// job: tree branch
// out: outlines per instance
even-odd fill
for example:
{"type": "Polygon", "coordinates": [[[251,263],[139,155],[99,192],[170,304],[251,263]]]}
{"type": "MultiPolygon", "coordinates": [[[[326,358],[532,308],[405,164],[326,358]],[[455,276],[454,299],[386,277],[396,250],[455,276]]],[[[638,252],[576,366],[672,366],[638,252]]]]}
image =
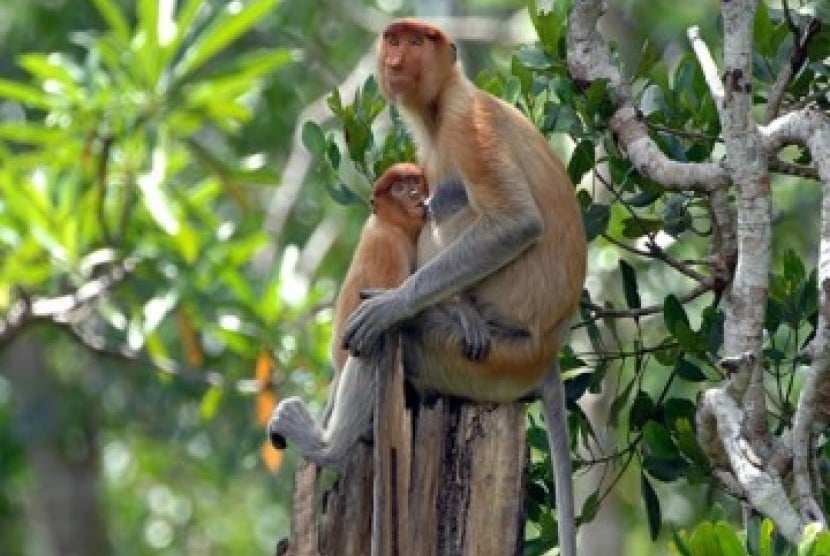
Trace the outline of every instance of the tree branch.
{"type": "Polygon", "coordinates": [[[73,291],[59,296],[30,298],[24,294],[18,301],[14,302],[5,316],[0,316],[0,346],[9,342],[26,324],[39,320],[49,320],[61,323],[71,322],[73,313],[81,309],[86,305],[96,301],[110,291],[133,271],[137,262],[135,259],[126,259],[110,266],[103,274],[83,284],[73,291]]]}
{"type": "Polygon", "coordinates": [[[726,483],[735,487],[729,476],[740,485],[740,489],[754,508],[773,520],[779,532],[789,540],[797,544],[804,524],[790,503],[782,483],[778,477],[765,471],[762,460],[752,447],[744,438],[742,427],[745,412],[724,389],[714,388],[706,391],[700,399],[697,417],[699,436],[702,445],[707,454],[720,469],[729,469],[725,474],[726,483]]]}
{"type": "Polygon", "coordinates": [[[607,79],[612,98],[618,109],[608,123],[616,135],[621,146],[634,166],[644,175],[670,189],[683,190],[710,191],[728,184],[728,176],[720,163],[684,163],[669,159],[649,136],[647,127],[640,112],[633,102],[630,89],[612,60],[608,46],[596,27],[603,10],[603,3],[599,0],[575,0],[569,18],[569,28],[567,41],[569,73],[577,83],[588,84],[598,79],[607,79]]]}
{"type": "Polygon", "coordinates": [[[807,47],[811,38],[819,31],[821,25],[818,19],[812,18],[802,33],[791,16],[787,0],[783,0],[783,7],[784,15],[793,37],[793,48],[790,58],[781,70],[770,92],[764,118],[764,124],[769,122],[778,115],[781,103],[787,88],[795,75],[799,72],[804,63],[807,53],[807,47]]]}

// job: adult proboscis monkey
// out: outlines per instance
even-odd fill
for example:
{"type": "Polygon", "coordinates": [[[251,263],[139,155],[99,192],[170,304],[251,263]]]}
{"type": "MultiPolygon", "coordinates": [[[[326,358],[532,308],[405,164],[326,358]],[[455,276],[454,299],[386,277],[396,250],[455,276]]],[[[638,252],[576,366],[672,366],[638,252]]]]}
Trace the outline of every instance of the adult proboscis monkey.
{"type": "Polygon", "coordinates": [[[372,293],[353,313],[343,330],[343,344],[351,353],[342,372],[338,404],[324,428],[316,423],[303,404],[282,402],[272,418],[271,429],[295,441],[302,454],[325,454],[324,463],[340,462],[354,443],[370,429],[374,378],[371,367],[383,334],[393,327],[400,328],[405,376],[418,391],[446,394],[478,401],[511,402],[541,392],[555,474],[561,555],[576,555],[570,459],[564,413],[564,392],[555,359],[580,297],[585,275],[585,239],[579,207],[566,171],[544,137],[516,108],[476,88],[463,74],[456,62],[456,47],[440,29],[423,21],[405,19],[393,22],[382,32],[378,65],[379,86],[386,99],[397,106],[413,134],[436,209],[418,237],[417,270],[397,288],[372,293]],[[441,307],[460,294],[472,296],[486,321],[499,322],[527,333],[520,335],[494,336],[488,353],[479,359],[466,357],[455,338],[430,333],[436,322],[456,327],[441,307]]]}

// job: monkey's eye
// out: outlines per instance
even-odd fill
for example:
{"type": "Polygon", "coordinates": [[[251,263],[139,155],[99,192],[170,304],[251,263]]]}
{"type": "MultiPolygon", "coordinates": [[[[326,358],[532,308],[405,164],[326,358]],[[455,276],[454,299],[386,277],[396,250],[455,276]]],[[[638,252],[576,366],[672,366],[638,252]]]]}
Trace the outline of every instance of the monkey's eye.
{"type": "Polygon", "coordinates": [[[404,188],[404,184],[401,182],[396,182],[391,186],[390,191],[395,195],[401,195],[403,192],[404,188]]]}
{"type": "Polygon", "coordinates": [[[387,42],[392,46],[397,46],[401,43],[400,42],[398,35],[394,34],[388,34],[386,37],[387,42]]]}
{"type": "Polygon", "coordinates": [[[411,37],[409,41],[410,45],[417,46],[419,46],[423,44],[423,36],[419,34],[411,36],[411,37]]]}

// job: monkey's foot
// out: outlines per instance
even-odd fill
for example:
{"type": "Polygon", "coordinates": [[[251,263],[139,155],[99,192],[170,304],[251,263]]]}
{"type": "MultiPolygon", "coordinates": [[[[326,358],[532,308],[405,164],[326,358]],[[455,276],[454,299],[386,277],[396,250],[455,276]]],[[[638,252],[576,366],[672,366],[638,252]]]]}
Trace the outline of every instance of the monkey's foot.
{"type": "Polygon", "coordinates": [[[269,438],[276,449],[284,449],[286,445],[286,439],[290,439],[297,444],[304,457],[310,453],[320,452],[324,444],[322,440],[319,427],[303,401],[297,397],[291,397],[280,402],[272,414],[268,427],[269,438]]]}

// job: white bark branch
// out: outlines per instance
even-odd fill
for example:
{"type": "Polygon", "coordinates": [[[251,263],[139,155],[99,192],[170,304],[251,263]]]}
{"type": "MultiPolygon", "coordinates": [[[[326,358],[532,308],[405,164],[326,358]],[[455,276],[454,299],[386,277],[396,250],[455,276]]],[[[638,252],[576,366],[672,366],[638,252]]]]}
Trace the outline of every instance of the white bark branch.
{"type": "MultiPolygon", "coordinates": [[[[728,461],[732,476],[738,484],[752,507],[773,520],[779,532],[792,542],[798,543],[804,524],[788,499],[787,494],[779,476],[765,472],[762,460],[745,438],[742,428],[744,411],[724,389],[709,389],[700,399],[698,413],[698,430],[711,432],[700,436],[701,442],[708,454],[717,454],[728,461]]],[[[728,480],[728,474],[724,479],[734,490],[734,483],[728,480]]]]}
{"type": "Polygon", "coordinates": [[[698,26],[693,26],[687,30],[687,35],[700,65],[711,94],[719,113],[723,110],[724,91],[723,84],[718,72],[717,66],[706,44],[701,38],[698,26]]]}
{"type": "Polygon", "coordinates": [[[820,308],[816,336],[811,346],[812,363],[804,382],[794,418],[793,431],[793,471],[795,487],[802,513],[805,519],[817,521],[826,527],[828,522],[817,500],[816,492],[818,478],[813,471],[818,437],[815,427],[830,423],[827,407],[830,402],[830,346],[830,262],[830,119],[817,110],[808,108],[779,117],[761,130],[766,148],[771,151],[776,151],[788,144],[798,144],[807,148],[816,164],[819,178],[823,185],[823,194],[821,218],[821,235],[818,265],[818,273],[820,308]]]}
{"type": "Polygon", "coordinates": [[[609,122],[611,129],[615,132],[622,147],[639,172],[671,189],[710,191],[728,184],[728,175],[720,163],[686,163],[674,161],[668,158],[648,135],[648,130],[639,110],[632,100],[629,86],[612,60],[608,46],[597,28],[597,23],[605,8],[605,4],[600,0],[575,0],[569,17],[568,48],[568,63],[570,75],[578,82],[589,83],[598,79],[606,79],[609,84],[609,90],[618,109],[609,122]]]}
{"type": "Polygon", "coordinates": [[[749,392],[746,402],[751,421],[750,434],[758,436],[765,432],[766,412],[763,394],[761,361],[762,336],[771,254],[771,215],[770,184],[766,166],[766,155],[762,154],[760,137],[750,114],[752,103],[751,77],[752,25],[758,0],[732,0],[723,3],[725,84],[722,110],[720,114],[722,131],[727,155],[727,165],[733,182],[737,188],[738,240],[738,258],[734,280],[726,308],[727,318],[724,352],[727,357],[749,352],[757,355],[752,366],[733,374],[731,388],[736,400],[741,400],[749,392]]]}

